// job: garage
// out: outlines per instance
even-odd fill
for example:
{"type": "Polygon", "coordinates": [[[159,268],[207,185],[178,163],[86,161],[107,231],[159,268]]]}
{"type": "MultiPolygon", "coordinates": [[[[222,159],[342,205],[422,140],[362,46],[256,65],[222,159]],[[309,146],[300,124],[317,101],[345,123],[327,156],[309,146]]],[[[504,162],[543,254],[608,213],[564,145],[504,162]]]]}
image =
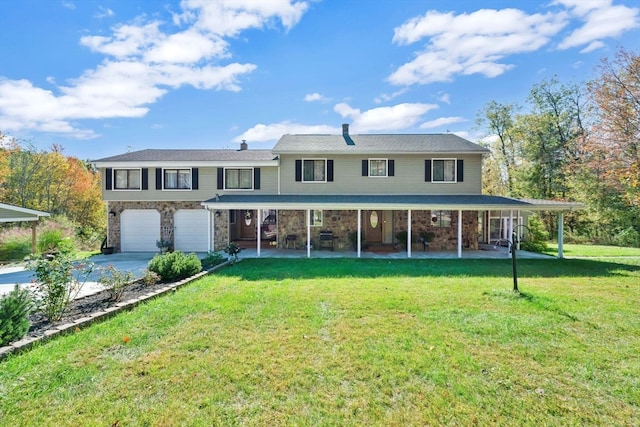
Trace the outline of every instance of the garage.
{"type": "Polygon", "coordinates": [[[174,215],[174,245],[175,249],[183,252],[207,252],[209,249],[209,235],[210,231],[209,222],[209,214],[207,210],[201,209],[179,209],[174,215]]]}
{"type": "Polygon", "coordinates": [[[157,210],[147,209],[127,209],[122,212],[121,217],[121,252],[154,252],[158,251],[156,243],[160,238],[160,215],[157,210]]]}

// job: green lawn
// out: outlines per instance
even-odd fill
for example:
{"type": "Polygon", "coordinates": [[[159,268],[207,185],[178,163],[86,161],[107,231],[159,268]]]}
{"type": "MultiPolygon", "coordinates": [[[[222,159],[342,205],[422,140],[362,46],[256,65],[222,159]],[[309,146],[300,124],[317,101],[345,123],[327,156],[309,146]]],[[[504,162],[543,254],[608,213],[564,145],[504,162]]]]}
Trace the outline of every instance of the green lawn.
{"type": "Polygon", "coordinates": [[[143,425],[506,425],[557,426],[576,425],[637,426],[640,414],[640,258],[615,260],[519,260],[520,295],[513,294],[510,260],[450,260],[260,259],[245,260],[108,321],[55,340],[0,363],[0,425],[14,426],[143,425]]]}
{"type": "MultiPolygon", "coordinates": [[[[627,247],[611,246],[603,245],[563,244],[563,254],[567,257],[619,257],[623,256],[640,257],[640,248],[627,247]]],[[[557,243],[548,243],[548,249],[544,252],[553,255],[557,255],[558,247],[557,243]]]]}

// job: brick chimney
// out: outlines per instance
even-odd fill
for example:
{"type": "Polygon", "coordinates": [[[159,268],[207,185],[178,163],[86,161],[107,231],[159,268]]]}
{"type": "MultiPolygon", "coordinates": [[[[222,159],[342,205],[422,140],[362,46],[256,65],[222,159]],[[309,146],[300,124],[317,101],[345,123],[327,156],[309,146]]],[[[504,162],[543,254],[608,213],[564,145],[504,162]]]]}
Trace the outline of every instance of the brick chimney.
{"type": "Polygon", "coordinates": [[[246,140],[242,140],[242,143],[240,145],[240,151],[244,151],[248,149],[248,143],[247,145],[246,140]]]}

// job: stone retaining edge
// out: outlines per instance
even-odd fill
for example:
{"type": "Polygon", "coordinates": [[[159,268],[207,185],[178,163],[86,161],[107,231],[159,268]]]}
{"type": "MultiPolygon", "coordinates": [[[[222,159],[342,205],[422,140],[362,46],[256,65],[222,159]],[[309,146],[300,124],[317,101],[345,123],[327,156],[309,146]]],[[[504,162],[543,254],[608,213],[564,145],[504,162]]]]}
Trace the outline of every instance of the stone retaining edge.
{"type": "Polygon", "coordinates": [[[27,337],[6,346],[0,347],[0,362],[12,354],[16,354],[28,350],[37,343],[43,343],[53,338],[70,333],[97,322],[106,320],[125,310],[130,310],[142,303],[176,290],[185,285],[209,274],[221,268],[241,260],[230,261],[229,259],[224,262],[204,271],[199,272],[195,275],[177,282],[167,284],[163,287],[139,297],[134,298],[126,301],[119,302],[112,306],[69,323],[58,325],[44,332],[44,335],[39,337],[27,337]]]}

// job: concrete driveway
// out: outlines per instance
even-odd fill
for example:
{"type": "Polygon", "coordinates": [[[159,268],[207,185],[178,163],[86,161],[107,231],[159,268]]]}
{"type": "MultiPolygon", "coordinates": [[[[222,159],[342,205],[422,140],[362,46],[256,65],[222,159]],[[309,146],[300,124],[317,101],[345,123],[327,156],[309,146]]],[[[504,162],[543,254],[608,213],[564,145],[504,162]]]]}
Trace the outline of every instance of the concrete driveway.
{"type": "MultiPolygon", "coordinates": [[[[149,261],[157,253],[119,253],[110,255],[97,255],[89,258],[85,261],[95,264],[96,267],[105,267],[112,264],[116,269],[122,271],[131,271],[136,277],[140,277],[144,276],[149,261]]],[[[0,296],[8,293],[14,288],[15,284],[24,285],[29,285],[35,277],[32,271],[25,270],[24,266],[12,266],[8,267],[0,267],[0,296]]],[[[82,296],[97,292],[104,289],[96,282],[100,276],[99,272],[95,271],[83,287],[78,296],[82,296]]]]}

